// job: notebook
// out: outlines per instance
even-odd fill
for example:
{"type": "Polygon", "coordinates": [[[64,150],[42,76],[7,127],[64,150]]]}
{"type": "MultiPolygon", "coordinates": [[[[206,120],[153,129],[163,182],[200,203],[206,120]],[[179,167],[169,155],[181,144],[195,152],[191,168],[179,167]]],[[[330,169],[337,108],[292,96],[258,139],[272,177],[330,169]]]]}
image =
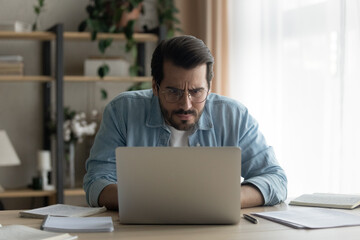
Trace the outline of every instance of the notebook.
{"type": "Polygon", "coordinates": [[[314,207],[340,208],[343,209],[353,209],[360,206],[360,195],[339,194],[327,193],[316,193],[312,194],[304,194],[291,201],[290,201],[289,205],[305,206],[314,207]]]}
{"type": "Polygon", "coordinates": [[[237,224],[240,219],[240,194],[241,162],[241,149],[236,147],[142,147],[117,147],[116,153],[119,211],[119,221],[123,224],[237,224]]]}

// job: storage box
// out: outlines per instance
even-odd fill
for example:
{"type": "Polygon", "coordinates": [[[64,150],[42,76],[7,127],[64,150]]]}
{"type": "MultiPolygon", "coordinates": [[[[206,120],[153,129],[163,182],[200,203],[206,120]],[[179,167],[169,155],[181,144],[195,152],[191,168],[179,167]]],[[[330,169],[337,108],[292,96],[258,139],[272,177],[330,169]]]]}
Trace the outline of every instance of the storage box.
{"type": "Polygon", "coordinates": [[[109,66],[109,72],[107,76],[129,76],[129,70],[130,66],[129,62],[124,59],[120,57],[114,57],[112,58],[89,58],[85,60],[84,65],[84,75],[87,76],[98,76],[98,69],[101,65],[106,64],[109,66]]]}

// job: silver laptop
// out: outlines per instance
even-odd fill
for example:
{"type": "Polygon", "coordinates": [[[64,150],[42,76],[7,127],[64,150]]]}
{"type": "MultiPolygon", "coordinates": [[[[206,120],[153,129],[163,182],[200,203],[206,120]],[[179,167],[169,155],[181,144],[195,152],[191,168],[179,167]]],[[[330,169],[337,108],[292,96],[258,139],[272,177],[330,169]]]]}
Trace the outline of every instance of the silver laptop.
{"type": "Polygon", "coordinates": [[[119,219],[121,224],[235,224],[239,222],[240,216],[240,189],[241,167],[241,153],[240,148],[234,147],[188,147],[184,148],[170,147],[117,147],[116,153],[119,211],[119,219]]]}

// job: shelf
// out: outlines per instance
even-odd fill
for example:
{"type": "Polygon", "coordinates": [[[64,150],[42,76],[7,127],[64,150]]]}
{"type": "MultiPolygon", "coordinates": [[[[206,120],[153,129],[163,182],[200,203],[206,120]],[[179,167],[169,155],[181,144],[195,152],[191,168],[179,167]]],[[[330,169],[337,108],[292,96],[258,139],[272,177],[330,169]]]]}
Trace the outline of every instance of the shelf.
{"type": "Polygon", "coordinates": [[[50,32],[22,32],[4,31],[0,31],[0,39],[23,39],[44,40],[54,40],[55,38],[55,34],[50,32]]]}
{"type": "Polygon", "coordinates": [[[152,81],[152,77],[119,77],[107,76],[102,79],[100,77],[94,76],[79,76],[73,75],[75,76],[64,76],[64,81],[69,82],[150,82],[152,81]]]}
{"type": "Polygon", "coordinates": [[[45,191],[46,190],[41,190],[23,189],[13,189],[11,190],[5,190],[5,191],[0,193],[0,198],[13,198],[32,197],[51,197],[55,195],[57,191],[53,190],[45,191]]]}
{"type": "Polygon", "coordinates": [[[3,75],[1,76],[0,77],[0,81],[4,81],[15,82],[13,81],[20,82],[48,82],[56,80],[52,77],[46,76],[25,76],[7,75],[3,75]]]}
{"type": "Polygon", "coordinates": [[[13,189],[11,190],[5,190],[4,192],[0,192],[0,199],[9,198],[20,198],[39,197],[44,197],[48,198],[48,204],[51,205],[56,203],[56,191],[54,190],[42,190],[22,189],[13,189]]]}
{"type": "Polygon", "coordinates": [[[64,189],[64,196],[85,196],[85,192],[84,189],[80,188],[75,188],[73,189],[64,189]]]}
{"type": "MultiPolygon", "coordinates": [[[[67,82],[151,82],[153,78],[149,77],[112,77],[108,76],[101,79],[100,77],[94,76],[79,76],[75,75],[71,76],[72,75],[68,76],[64,76],[64,81],[67,82]]],[[[21,76],[3,75],[5,76],[0,76],[0,82],[7,82],[5,81],[12,82],[50,82],[55,80],[54,78],[46,76],[21,76]]]]}
{"type": "MultiPolygon", "coordinates": [[[[50,32],[22,32],[4,31],[0,31],[0,39],[23,39],[46,40],[55,40],[55,34],[50,32]]],[[[72,40],[87,41],[91,40],[91,32],[64,32],[64,40],[72,40]]],[[[157,42],[158,38],[155,34],[139,33],[134,33],[134,39],[138,42],[157,42]]],[[[115,40],[119,40],[122,41],[126,40],[124,33],[112,34],[102,33],[98,33],[97,39],[104,39],[111,38],[115,40]]]]}
{"type": "MultiPolygon", "coordinates": [[[[64,32],[64,39],[67,40],[74,40],[87,41],[91,40],[91,33],[87,32],[64,32]]],[[[133,36],[136,42],[156,42],[159,40],[158,39],[157,35],[153,34],[139,33],[134,33],[134,35],[133,36]]],[[[97,35],[97,39],[104,39],[111,38],[115,40],[119,40],[124,41],[126,40],[125,35],[122,33],[114,34],[102,33],[98,33],[97,35]]]]}

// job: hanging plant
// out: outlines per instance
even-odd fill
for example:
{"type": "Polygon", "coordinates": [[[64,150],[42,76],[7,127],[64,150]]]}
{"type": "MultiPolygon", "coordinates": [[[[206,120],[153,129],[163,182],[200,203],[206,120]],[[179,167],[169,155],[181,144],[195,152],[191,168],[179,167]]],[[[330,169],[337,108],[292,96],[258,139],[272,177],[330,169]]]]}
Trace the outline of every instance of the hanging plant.
{"type": "MultiPolygon", "coordinates": [[[[88,29],[91,33],[91,40],[96,41],[98,32],[105,33],[124,33],[126,38],[126,45],[125,50],[132,55],[133,62],[129,70],[130,76],[136,76],[139,68],[137,65],[137,51],[136,42],[133,36],[135,20],[139,16],[142,6],[143,0],[90,0],[89,4],[86,8],[88,18],[82,21],[79,26],[78,30],[82,32],[88,29]]],[[[107,39],[102,39],[98,41],[98,48],[102,55],[104,55],[107,49],[111,46],[113,39],[108,37],[107,39]]],[[[110,70],[108,64],[104,64],[98,68],[98,75],[102,78],[108,74],[110,70]]]]}

